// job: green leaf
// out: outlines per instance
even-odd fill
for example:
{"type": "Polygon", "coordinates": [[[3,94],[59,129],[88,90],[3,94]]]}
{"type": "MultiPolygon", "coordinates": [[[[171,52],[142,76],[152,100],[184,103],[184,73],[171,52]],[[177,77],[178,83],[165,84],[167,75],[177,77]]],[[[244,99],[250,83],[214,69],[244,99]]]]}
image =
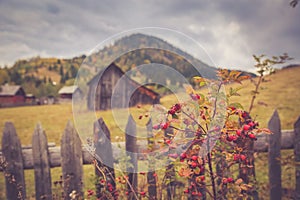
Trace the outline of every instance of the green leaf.
{"type": "Polygon", "coordinates": [[[206,85],[206,83],[207,82],[204,81],[200,82],[199,86],[200,84],[200,87],[202,87],[206,85]]]}
{"type": "Polygon", "coordinates": [[[240,103],[237,102],[229,104],[229,107],[235,107],[237,109],[244,109],[242,105],[240,103]]]}

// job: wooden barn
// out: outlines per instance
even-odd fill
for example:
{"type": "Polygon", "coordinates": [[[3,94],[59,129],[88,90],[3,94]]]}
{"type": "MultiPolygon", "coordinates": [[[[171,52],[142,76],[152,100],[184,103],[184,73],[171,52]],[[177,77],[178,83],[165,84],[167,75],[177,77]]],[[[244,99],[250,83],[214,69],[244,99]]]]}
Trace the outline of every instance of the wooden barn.
{"type": "Polygon", "coordinates": [[[159,94],[133,80],[129,77],[114,63],[112,64],[100,72],[88,83],[89,87],[88,100],[88,108],[91,110],[102,110],[111,109],[111,100],[114,91],[114,105],[120,108],[130,107],[134,106],[138,104],[154,104],[159,103],[160,99],[159,94]],[[121,78],[122,76],[122,84],[118,87],[118,91],[114,90],[116,85],[121,78]],[[129,103],[127,102],[130,98],[129,103]],[[132,93],[130,92],[135,91],[132,93]]]}
{"type": "Polygon", "coordinates": [[[22,87],[18,85],[9,85],[7,84],[0,87],[0,106],[13,106],[24,105],[26,100],[26,94],[22,87]]]}
{"type": "Polygon", "coordinates": [[[78,86],[72,85],[74,86],[65,86],[61,88],[58,92],[60,100],[72,100],[72,98],[81,98],[82,96],[82,92],[78,86]]]}

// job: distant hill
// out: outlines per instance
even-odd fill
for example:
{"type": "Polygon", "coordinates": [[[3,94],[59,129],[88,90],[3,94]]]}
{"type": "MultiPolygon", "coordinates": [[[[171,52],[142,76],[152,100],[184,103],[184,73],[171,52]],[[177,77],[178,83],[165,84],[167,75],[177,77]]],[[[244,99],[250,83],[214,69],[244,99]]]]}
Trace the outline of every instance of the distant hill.
{"type": "MultiPolygon", "coordinates": [[[[88,67],[82,65],[82,75],[86,80],[90,80],[98,70],[109,65],[112,60],[125,71],[127,71],[143,64],[155,63],[159,63],[173,68],[189,80],[194,76],[199,75],[212,79],[216,78],[215,74],[216,68],[208,65],[169,43],[157,37],[141,34],[134,34],[122,38],[107,46],[86,58],[85,55],[69,59],[47,58],[36,57],[28,60],[19,60],[10,68],[0,69],[0,85],[7,82],[11,84],[21,84],[27,93],[31,93],[37,96],[57,95],[57,91],[65,84],[69,85],[73,84],[77,72],[83,61],[88,67]],[[136,49],[125,54],[113,60],[114,56],[119,55],[123,50],[135,48],[136,49]],[[144,48],[150,45],[152,48],[144,48]]],[[[155,73],[154,80],[148,81],[167,80],[176,80],[173,75],[164,71],[154,72],[150,71],[146,73],[155,73]]],[[[138,81],[147,79],[147,75],[140,73],[137,69],[137,72],[132,74],[133,78],[138,81]]],[[[171,84],[175,84],[173,81],[171,84]]]]}
{"type": "MultiPolygon", "coordinates": [[[[124,37],[116,41],[111,45],[102,49],[90,56],[89,60],[89,64],[99,67],[104,67],[110,64],[112,58],[116,55],[121,55],[122,50],[131,49],[137,49],[119,57],[115,60],[116,64],[120,66],[124,72],[126,71],[140,65],[144,64],[153,63],[157,63],[169,66],[175,69],[186,77],[189,78],[196,75],[199,75],[199,71],[202,76],[209,78],[215,78],[215,72],[216,68],[210,66],[178,48],[167,42],[159,38],[152,36],[141,34],[132,34],[132,35],[124,37]],[[195,63],[194,67],[191,63],[195,63]],[[152,48],[145,48],[150,46],[152,48]]],[[[167,77],[168,74],[164,74],[162,71],[162,76],[167,77]]]]}
{"type": "MultiPolygon", "coordinates": [[[[186,78],[191,83],[191,78],[195,76],[202,76],[209,79],[216,79],[216,72],[217,68],[210,66],[198,59],[165,41],[159,38],[152,36],[138,33],[127,36],[115,41],[114,43],[101,49],[90,56],[85,60],[86,68],[94,73],[96,71],[109,65],[113,61],[125,71],[132,70],[137,70],[131,73],[131,78],[135,79],[136,81],[145,83],[150,82],[160,82],[165,81],[166,85],[168,81],[172,85],[179,85],[176,81],[176,73],[171,73],[165,70],[155,71],[151,68],[142,72],[134,68],[143,64],[156,63],[168,66],[174,69],[186,78]],[[130,49],[135,49],[122,55],[120,53],[130,49]],[[147,80],[149,75],[151,75],[151,79],[147,80]],[[113,58],[117,56],[117,60],[113,58]]],[[[83,73],[86,75],[86,79],[92,79],[87,73],[83,73]]],[[[165,92],[152,87],[152,89],[157,89],[156,92],[163,93],[165,92]]],[[[256,74],[246,73],[251,76],[255,76],[256,74]]]]}

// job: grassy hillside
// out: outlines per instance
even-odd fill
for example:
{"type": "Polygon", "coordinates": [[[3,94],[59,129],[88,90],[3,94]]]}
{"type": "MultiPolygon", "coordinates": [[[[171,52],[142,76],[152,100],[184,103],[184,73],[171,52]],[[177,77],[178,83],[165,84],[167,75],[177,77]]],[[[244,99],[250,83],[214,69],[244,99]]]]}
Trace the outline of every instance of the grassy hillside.
{"type": "MultiPolygon", "coordinates": [[[[282,123],[281,125],[283,129],[288,129],[293,128],[294,123],[300,115],[300,76],[299,78],[300,70],[300,66],[286,69],[278,70],[273,74],[265,77],[265,82],[262,83],[252,111],[251,113],[252,117],[257,119],[260,123],[260,127],[267,127],[268,121],[273,113],[275,109],[277,109],[282,123]]],[[[234,88],[241,87],[241,89],[238,93],[241,95],[230,99],[231,103],[236,102],[241,103],[246,111],[248,112],[252,96],[250,92],[256,88],[250,80],[242,81],[242,84],[235,83],[226,85],[226,90],[228,91],[230,87],[234,88]]],[[[174,95],[169,95],[162,98],[161,102],[166,105],[170,105],[175,103],[175,99],[174,95]]],[[[253,79],[257,81],[258,77],[253,79]]],[[[202,92],[206,91],[199,91],[202,92]]]]}
{"type": "MultiPolygon", "coordinates": [[[[282,123],[282,129],[288,129],[293,128],[293,124],[297,119],[300,114],[300,76],[300,67],[294,67],[281,70],[276,73],[266,77],[267,82],[262,83],[262,89],[256,100],[256,103],[252,112],[252,116],[256,118],[260,123],[262,128],[266,126],[275,108],[278,110],[282,123]]],[[[73,120],[72,109],[71,104],[62,104],[60,105],[52,105],[10,108],[6,108],[0,109],[0,130],[3,130],[3,128],[5,121],[11,121],[15,124],[17,131],[21,138],[23,144],[31,144],[31,137],[36,123],[40,122],[46,131],[49,141],[52,142],[60,143],[60,137],[68,120],[73,120]]],[[[251,91],[255,88],[247,79],[242,85],[238,84],[227,85],[226,88],[233,87],[243,87],[240,91],[241,97],[232,97],[232,102],[240,102],[246,110],[248,110],[251,96],[251,91]]],[[[96,113],[98,117],[102,116],[104,118],[112,133],[116,135],[121,135],[122,133],[114,122],[113,116],[110,111],[100,111],[96,113]]],[[[169,107],[177,101],[174,95],[169,95],[162,98],[161,102],[164,106],[169,107]]],[[[138,123],[144,125],[148,119],[137,120],[143,110],[132,107],[131,112],[138,123]]],[[[89,119],[83,110],[82,116],[88,122],[92,121],[96,118],[89,119]]],[[[125,126],[127,120],[125,118],[124,121],[123,126],[125,126]]]]}

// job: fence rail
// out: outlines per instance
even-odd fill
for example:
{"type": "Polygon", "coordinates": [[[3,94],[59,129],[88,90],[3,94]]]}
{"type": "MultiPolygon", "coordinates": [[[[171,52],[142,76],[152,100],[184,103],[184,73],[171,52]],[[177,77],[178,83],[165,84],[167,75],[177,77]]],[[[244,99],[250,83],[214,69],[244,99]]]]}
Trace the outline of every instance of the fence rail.
{"type": "MultiPolygon", "coordinates": [[[[22,147],[13,124],[9,122],[6,122],[2,138],[2,149],[0,152],[0,169],[4,170],[5,174],[6,193],[7,199],[26,199],[26,188],[24,174],[24,169],[34,169],[35,173],[36,195],[36,199],[52,199],[51,186],[51,179],[50,168],[57,167],[62,167],[63,175],[63,179],[68,181],[64,189],[67,194],[75,190],[82,196],[82,184],[80,184],[82,179],[82,165],[93,163],[93,156],[82,145],[79,137],[76,131],[70,122],[67,125],[63,134],[61,142],[61,147],[57,146],[53,143],[48,143],[46,136],[40,124],[38,124],[35,129],[33,136],[32,146],[24,146],[22,147]]],[[[281,199],[281,176],[280,153],[280,149],[294,149],[295,155],[296,170],[295,174],[296,180],[295,198],[300,200],[300,170],[299,166],[300,160],[300,117],[294,125],[294,130],[281,130],[280,125],[280,120],[276,110],[269,122],[269,128],[274,133],[270,135],[262,134],[257,136],[257,140],[254,144],[254,150],[258,152],[268,152],[269,156],[269,166],[270,196],[281,199]]],[[[130,137],[126,137],[126,141],[119,144],[132,152],[142,152],[147,146],[150,141],[138,141],[136,146],[136,139],[132,139],[136,133],[136,124],[130,115],[127,126],[126,131],[130,137]]],[[[104,136],[110,140],[110,132],[101,118],[94,125],[94,137],[97,138],[104,136]]],[[[109,140],[103,143],[95,143],[96,152],[98,147],[105,145],[106,152],[98,154],[109,158],[116,158],[119,153],[117,148],[111,149],[109,140]]],[[[151,173],[148,178],[149,186],[149,195],[155,199],[157,194],[153,183],[155,183],[151,178],[151,173]]],[[[130,174],[130,182],[132,189],[136,190],[137,186],[137,174],[130,174]]],[[[137,158],[132,157],[134,171],[137,171],[137,158]]],[[[147,126],[148,135],[151,136],[151,127],[147,126]]],[[[114,174],[113,169],[109,169],[109,174],[114,174]]],[[[97,198],[101,198],[101,193],[99,190],[97,198]]],[[[64,199],[69,199],[69,195],[64,195],[64,199]]],[[[132,195],[128,199],[135,199],[132,195]]],[[[149,162],[149,167],[153,164],[149,162]]],[[[148,125],[152,123],[149,121],[148,125]]]]}
{"type": "MultiPolygon", "coordinates": [[[[61,166],[61,148],[54,143],[48,143],[49,159],[51,169],[52,168],[61,166]]],[[[281,150],[288,149],[294,149],[295,134],[293,130],[282,130],[281,145],[281,150]]],[[[28,146],[23,146],[21,147],[23,162],[23,169],[33,169],[34,167],[32,152],[32,145],[28,146]]],[[[269,143],[268,140],[269,136],[265,134],[257,135],[257,141],[254,142],[254,152],[268,152],[269,143]]],[[[82,147],[82,157],[83,163],[81,164],[87,165],[92,163],[93,158],[90,152],[86,148],[82,147]]],[[[147,141],[139,141],[137,145],[138,152],[142,152],[147,145],[147,141]]],[[[112,153],[114,158],[119,154],[119,149],[114,148],[112,153]]],[[[118,142],[118,146],[125,147],[125,142],[118,142]]],[[[0,152],[0,159],[3,159],[3,154],[1,149],[0,152]]]]}

